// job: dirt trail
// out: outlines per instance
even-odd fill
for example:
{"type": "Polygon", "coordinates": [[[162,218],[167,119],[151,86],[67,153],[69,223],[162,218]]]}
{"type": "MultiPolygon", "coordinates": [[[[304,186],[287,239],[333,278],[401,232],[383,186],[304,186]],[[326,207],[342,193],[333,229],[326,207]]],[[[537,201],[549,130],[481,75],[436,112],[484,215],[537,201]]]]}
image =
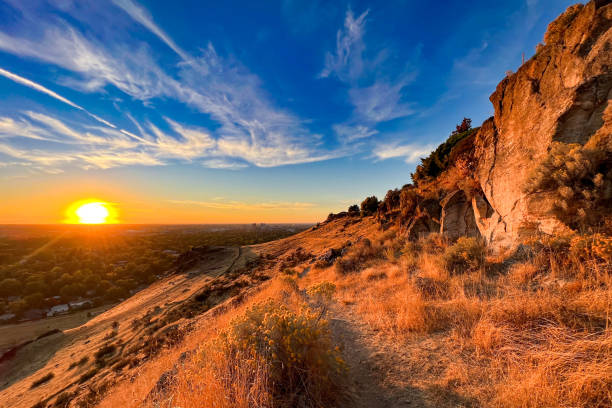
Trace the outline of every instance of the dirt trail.
{"type": "Polygon", "coordinates": [[[351,393],[353,400],[349,405],[352,407],[365,408],[414,407],[430,407],[425,401],[421,391],[407,384],[400,384],[408,381],[397,381],[407,375],[401,367],[409,364],[404,355],[398,354],[396,350],[392,350],[378,334],[353,317],[349,309],[336,305],[329,312],[330,326],[334,336],[344,349],[343,353],[347,362],[352,382],[351,387],[351,393]]]}

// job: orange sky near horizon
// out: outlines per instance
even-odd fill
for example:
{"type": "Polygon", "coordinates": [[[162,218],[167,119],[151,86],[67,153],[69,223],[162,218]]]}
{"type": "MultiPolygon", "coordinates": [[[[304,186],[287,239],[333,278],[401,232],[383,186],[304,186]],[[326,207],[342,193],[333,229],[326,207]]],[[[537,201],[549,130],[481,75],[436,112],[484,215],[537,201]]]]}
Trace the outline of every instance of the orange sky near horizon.
{"type": "Polygon", "coordinates": [[[329,212],[327,208],[315,203],[268,201],[264,202],[252,200],[229,200],[219,197],[188,200],[170,200],[152,195],[144,195],[140,192],[108,184],[98,184],[94,187],[86,183],[74,183],[50,186],[40,182],[35,188],[29,187],[26,195],[18,188],[7,191],[0,204],[0,224],[48,224],[65,223],[67,209],[76,202],[87,199],[93,199],[109,203],[117,212],[117,222],[124,224],[186,224],[209,223],[314,223],[324,220],[329,212]]]}

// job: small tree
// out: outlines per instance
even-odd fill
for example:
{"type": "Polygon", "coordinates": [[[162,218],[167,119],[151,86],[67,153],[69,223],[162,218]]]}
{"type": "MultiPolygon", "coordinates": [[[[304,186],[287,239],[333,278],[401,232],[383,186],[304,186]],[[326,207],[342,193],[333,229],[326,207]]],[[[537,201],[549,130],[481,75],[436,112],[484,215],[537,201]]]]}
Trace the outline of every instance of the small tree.
{"type": "Polygon", "coordinates": [[[20,295],[21,291],[21,285],[19,281],[11,278],[8,278],[0,281],[0,296],[4,297],[20,295]]]}
{"type": "Polygon", "coordinates": [[[400,195],[400,208],[401,214],[403,219],[408,219],[413,215],[417,205],[418,201],[418,195],[415,189],[411,186],[402,188],[400,195]]]}
{"type": "Polygon", "coordinates": [[[377,210],[378,209],[379,201],[376,196],[370,196],[372,197],[367,197],[361,204],[361,214],[362,216],[366,216],[374,214],[377,210]]]}
{"type": "Polygon", "coordinates": [[[456,126],[456,130],[452,132],[453,135],[463,133],[471,129],[471,124],[472,120],[469,118],[465,118],[465,116],[460,124],[456,126]]]}
{"type": "Polygon", "coordinates": [[[348,209],[349,214],[355,214],[359,213],[359,206],[356,204],[349,206],[348,209]]]}

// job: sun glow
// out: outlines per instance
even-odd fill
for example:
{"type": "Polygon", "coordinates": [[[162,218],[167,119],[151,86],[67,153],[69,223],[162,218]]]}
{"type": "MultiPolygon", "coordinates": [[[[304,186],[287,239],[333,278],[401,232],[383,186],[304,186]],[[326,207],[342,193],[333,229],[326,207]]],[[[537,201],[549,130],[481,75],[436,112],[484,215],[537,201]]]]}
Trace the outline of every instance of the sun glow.
{"type": "Polygon", "coordinates": [[[103,203],[89,203],[81,206],[76,210],[76,214],[78,218],[80,223],[85,224],[100,224],[105,223],[109,213],[108,209],[105,207],[103,203]]]}
{"type": "Polygon", "coordinates": [[[84,200],[72,204],[66,212],[67,218],[64,222],[75,224],[101,224],[116,223],[116,212],[111,204],[103,201],[93,200],[84,200]]]}

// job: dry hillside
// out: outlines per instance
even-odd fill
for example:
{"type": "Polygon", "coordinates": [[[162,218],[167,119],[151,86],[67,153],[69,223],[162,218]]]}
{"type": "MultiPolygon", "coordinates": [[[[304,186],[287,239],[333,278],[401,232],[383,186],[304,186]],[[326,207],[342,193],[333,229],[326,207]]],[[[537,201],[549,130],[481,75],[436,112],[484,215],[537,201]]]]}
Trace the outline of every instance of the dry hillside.
{"type": "Polygon", "coordinates": [[[181,257],[173,274],[78,328],[48,335],[25,345],[0,365],[4,383],[0,385],[0,407],[21,407],[397,407],[612,407],[612,3],[607,0],[573,6],[552,23],[536,54],[500,83],[491,98],[496,114],[475,129],[467,120],[417,168],[410,184],[388,192],[382,202],[373,196],[304,232],[282,240],[242,248],[195,248],[181,257]]]}

